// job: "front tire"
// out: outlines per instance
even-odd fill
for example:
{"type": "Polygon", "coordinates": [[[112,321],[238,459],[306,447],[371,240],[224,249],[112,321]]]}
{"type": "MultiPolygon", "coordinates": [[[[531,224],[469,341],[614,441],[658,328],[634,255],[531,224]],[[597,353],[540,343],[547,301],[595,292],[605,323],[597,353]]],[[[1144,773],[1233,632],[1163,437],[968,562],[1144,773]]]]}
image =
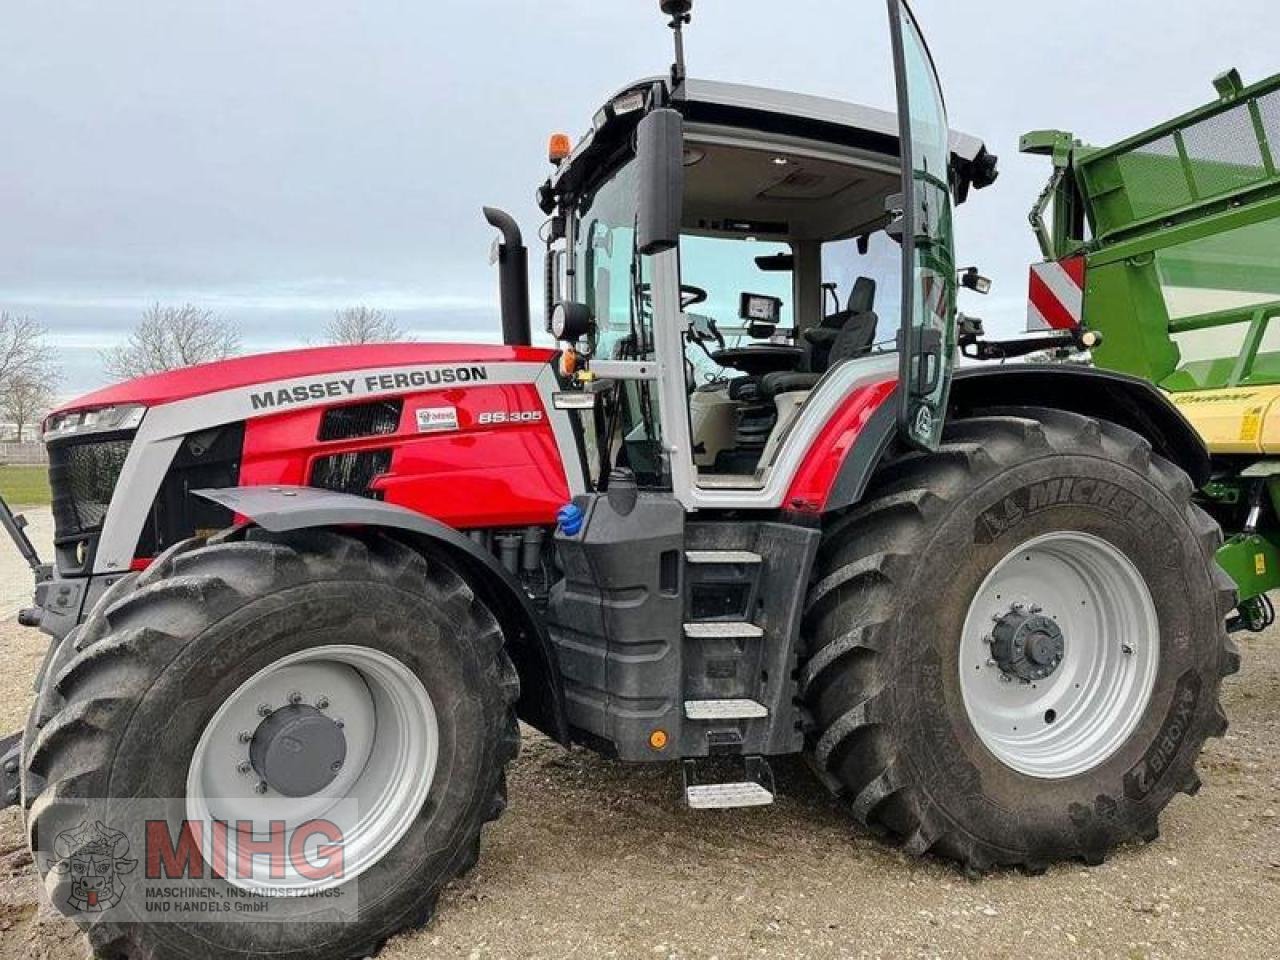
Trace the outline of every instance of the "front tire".
{"type": "Polygon", "coordinates": [[[1220,678],[1238,669],[1239,659],[1225,632],[1225,616],[1235,605],[1234,589],[1213,558],[1222,538],[1216,525],[1191,502],[1192,484],[1183,472],[1153,453],[1146,440],[1116,425],[1059,411],[1025,408],[951,424],[939,454],[909,456],[883,470],[865,504],[831,526],[825,536],[805,617],[809,651],[801,685],[816,722],[810,742],[811,760],[829,786],[848,801],[856,818],[917,854],[933,852],[980,871],[1002,864],[1040,870],[1052,861],[1074,858],[1097,864],[1119,843],[1155,838],[1159,813],[1179,791],[1192,794],[1200,787],[1194,764],[1207,737],[1224,734],[1227,722],[1218,701],[1220,678]],[[1008,642],[1034,635],[1036,647],[1008,642]]]}
{"type": "Polygon", "coordinates": [[[356,916],[335,921],[329,899],[296,897],[335,885],[331,875],[311,889],[302,875],[280,922],[121,922],[108,912],[76,917],[99,956],[345,958],[371,956],[392,933],[428,921],[442,886],[475,864],[482,826],[505,808],[505,768],[519,747],[514,708],[519,688],[497,621],[442,554],[424,555],[381,533],[349,535],[318,530],[276,535],[252,527],[207,544],[192,540],[171,550],[91,616],[74,639],[75,654],[60,657],[35,706],[24,747],[30,848],[56,905],[64,902],[65,877],[50,869],[49,851],[79,799],[174,798],[173,819],[202,815],[232,821],[261,794],[274,801],[273,818],[297,805],[299,817],[312,822],[326,797],[361,797],[361,818],[350,831],[351,867],[336,886],[355,891],[356,916]],[[308,739],[282,721],[251,743],[235,734],[274,714],[255,714],[252,702],[264,701],[292,723],[299,717],[319,733],[308,739]],[[300,742],[333,753],[330,775],[316,779],[317,765],[290,762],[300,742]]]}

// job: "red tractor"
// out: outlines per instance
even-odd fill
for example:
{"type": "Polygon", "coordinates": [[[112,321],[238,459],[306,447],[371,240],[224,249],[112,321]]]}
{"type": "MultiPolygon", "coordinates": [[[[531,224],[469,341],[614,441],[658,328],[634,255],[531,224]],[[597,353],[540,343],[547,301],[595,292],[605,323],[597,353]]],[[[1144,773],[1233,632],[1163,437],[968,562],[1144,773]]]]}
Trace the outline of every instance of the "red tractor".
{"type": "MultiPolygon", "coordinates": [[[[482,825],[502,814],[521,719],[561,744],[582,744],[626,762],[682,762],[691,808],[770,804],[772,758],[800,753],[855,817],[913,853],[946,856],[973,870],[1103,858],[1116,844],[1156,836],[1158,814],[1178,792],[1196,792],[1195,762],[1206,738],[1224,732],[1219,680],[1239,665],[1224,628],[1235,594],[1213,561],[1220,530],[1190,500],[1210,469],[1203,443],[1162,395],[1145,382],[1078,367],[954,367],[957,287],[984,285],[954,261],[952,206],[995,179],[995,160],[976,139],[951,132],[931,58],[906,2],[888,0],[899,97],[898,115],[796,94],[687,79],[680,50],[671,75],[635,83],[607,100],[577,147],[558,150],[538,200],[547,217],[546,301],[558,350],[531,348],[526,253],[513,220],[498,210],[504,346],[413,344],[314,349],[238,359],[124,382],[73,402],[47,420],[57,557],[38,571],[37,602],[22,618],[53,636],[29,723],[6,772],[50,891],[70,882],[99,912],[76,914],[101,957],[364,957],[398,930],[429,919],[442,886],[477,862],[482,825]],[[82,836],[126,889],[125,806],[162,797],[173,823],[211,825],[218,843],[265,816],[291,830],[347,804],[340,875],[222,866],[206,832],[181,853],[224,892],[283,894],[296,922],[152,921],[100,903],[94,884],[64,872],[82,836]],[[359,888],[358,908],[340,917],[326,894],[359,888]],[[87,802],[107,805],[76,831],[87,802]]],[[[679,38],[690,0],[661,0],[679,38]]],[[[148,878],[174,864],[133,848],[148,878]]]]}

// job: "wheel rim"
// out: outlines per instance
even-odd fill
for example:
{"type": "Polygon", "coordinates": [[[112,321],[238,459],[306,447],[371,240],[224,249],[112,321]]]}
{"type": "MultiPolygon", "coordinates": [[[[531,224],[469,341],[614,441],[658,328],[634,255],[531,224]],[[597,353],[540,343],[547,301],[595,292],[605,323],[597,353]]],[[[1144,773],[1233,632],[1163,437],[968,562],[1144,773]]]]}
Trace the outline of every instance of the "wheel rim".
{"type": "Polygon", "coordinates": [[[961,689],[969,720],[985,746],[1004,764],[1031,777],[1056,780],[1079,775],[1102,764],[1126,742],[1145,713],[1154,688],[1159,658],[1159,624],[1153,599],[1140,571],[1120,550],[1100,537],[1065,530],[1026,541],[995,566],[976,593],[964,625],[959,654],[961,689]],[[1009,636],[1025,637],[1043,623],[1037,638],[1040,659],[1011,662],[1009,636]]]}
{"type": "Polygon", "coordinates": [[[287,831],[314,820],[331,819],[342,827],[343,875],[315,880],[286,863],[284,878],[271,877],[266,859],[255,859],[253,877],[226,876],[237,887],[256,891],[319,892],[349,881],[380,861],[403,837],[427,800],[439,752],[439,729],[434,703],[419,679],[404,663],[380,651],[358,646],[330,645],[299,651],[260,670],[231,694],[208,723],[193,753],[187,778],[186,815],[193,823],[256,821],[259,836],[266,832],[265,819],[285,821],[287,831]],[[273,712],[288,706],[329,717],[345,739],[345,751],[326,786],[304,796],[286,796],[267,784],[250,751],[273,712]]]}

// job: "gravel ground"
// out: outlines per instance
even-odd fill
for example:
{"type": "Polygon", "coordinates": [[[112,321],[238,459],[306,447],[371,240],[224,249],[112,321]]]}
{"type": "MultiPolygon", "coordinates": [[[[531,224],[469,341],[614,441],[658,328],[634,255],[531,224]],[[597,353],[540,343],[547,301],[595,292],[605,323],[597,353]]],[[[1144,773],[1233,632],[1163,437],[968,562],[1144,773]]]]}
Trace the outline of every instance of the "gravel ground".
{"type": "MultiPolygon", "coordinates": [[[[487,834],[479,868],[447,891],[435,924],[397,938],[381,954],[389,960],[512,958],[747,958],[965,957],[1280,958],[1280,629],[1243,640],[1244,671],[1227,682],[1225,701],[1233,726],[1226,740],[1212,741],[1200,766],[1206,784],[1197,799],[1178,798],[1166,813],[1159,841],[1119,852],[1101,868],[1060,865],[1038,878],[1007,871],[973,881],[943,862],[909,860],[854,828],[799,763],[777,764],[779,802],[769,809],[695,814],[678,806],[678,771],[615,765],[582,751],[565,751],[529,730],[511,778],[512,808],[487,834]]],[[[67,958],[84,955],[74,928],[41,908],[17,812],[0,813],[0,957],[67,958]]],[[[0,729],[17,729],[25,714],[30,684],[44,646],[41,636],[9,622],[0,626],[0,729]]],[[[25,573],[0,545],[0,579],[6,595],[25,573]]]]}
{"type": "MultiPolygon", "coordinates": [[[[32,582],[31,573],[4,531],[0,527],[0,624],[12,621],[20,608],[31,605],[32,597],[32,582]]],[[[14,513],[25,516],[28,521],[27,533],[46,562],[51,559],[53,530],[52,515],[47,507],[24,508],[13,504],[14,513]]]]}

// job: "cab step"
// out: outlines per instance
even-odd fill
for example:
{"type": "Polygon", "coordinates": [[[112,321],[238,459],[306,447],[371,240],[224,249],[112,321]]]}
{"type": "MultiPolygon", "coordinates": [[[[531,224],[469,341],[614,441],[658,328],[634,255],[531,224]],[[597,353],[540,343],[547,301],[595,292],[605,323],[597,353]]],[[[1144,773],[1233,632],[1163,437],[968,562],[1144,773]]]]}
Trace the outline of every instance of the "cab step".
{"type": "Polygon", "coordinates": [[[692,640],[748,640],[759,639],[764,636],[764,629],[756,624],[740,621],[709,621],[703,622],[685,623],[684,628],[685,637],[692,640]]]}
{"type": "Polygon", "coordinates": [[[718,699],[714,700],[685,700],[684,711],[687,719],[697,721],[744,720],[764,718],[769,715],[767,707],[757,701],[748,699],[718,699]]]}
{"type": "Polygon", "coordinates": [[[758,565],[762,563],[762,557],[758,553],[742,550],[688,550],[685,555],[687,563],[695,565],[758,565]]]}
{"type": "Polygon", "coordinates": [[[712,783],[698,783],[699,771],[698,761],[686,760],[683,766],[686,803],[690,809],[701,810],[764,806],[772,804],[775,798],[773,776],[767,761],[761,756],[744,757],[745,779],[740,781],[712,783]]]}

